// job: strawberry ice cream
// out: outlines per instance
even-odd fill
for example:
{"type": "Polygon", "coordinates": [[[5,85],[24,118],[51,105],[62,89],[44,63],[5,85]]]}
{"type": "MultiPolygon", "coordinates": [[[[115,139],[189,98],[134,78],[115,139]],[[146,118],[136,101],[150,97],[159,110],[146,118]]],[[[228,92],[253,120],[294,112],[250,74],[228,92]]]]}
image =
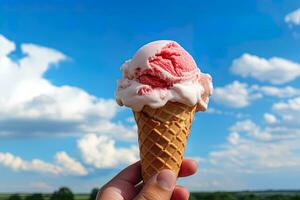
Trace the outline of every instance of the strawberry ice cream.
{"type": "Polygon", "coordinates": [[[141,164],[141,174],[145,183],[152,177],[164,169],[172,170],[177,176],[183,159],[184,152],[194,117],[195,111],[203,111],[207,109],[208,98],[212,92],[212,80],[210,75],[201,73],[194,60],[190,54],[186,51],[176,42],[163,40],[149,43],[138,50],[131,60],[126,61],[122,66],[123,77],[118,81],[118,85],[116,93],[116,99],[119,105],[123,105],[132,108],[135,120],[137,124],[141,164]]]}
{"type": "Polygon", "coordinates": [[[186,51],[177,43],[173,41],[163,40],[149,43],[138,50],[132,59],[127,61],[122,65],[121,69],[123,73],[123,77],[118,82],[118,87],[116,93],[116,99],[119,105],[124,105],[129,107],[136,111],[141,111],[145,105],[147,105],[153,108],[158,108],[163,106],[169,101],[182,103],[186,105],[193,106],[197,104],[197,110],[203,111],[207,109],[208,98],[212,92],[212,80],[210,75],[201,73],[194,60],[190,54],[186,51]]]}

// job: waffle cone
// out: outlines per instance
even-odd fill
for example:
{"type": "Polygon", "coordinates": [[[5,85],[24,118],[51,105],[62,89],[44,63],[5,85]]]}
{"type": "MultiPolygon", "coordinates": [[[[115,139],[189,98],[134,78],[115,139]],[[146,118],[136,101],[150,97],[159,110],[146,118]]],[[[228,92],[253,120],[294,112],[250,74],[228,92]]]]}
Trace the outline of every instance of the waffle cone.
{"type": "Polygon", "coordinates": [[[169,169],[173,171],[178,175],[182,161],[187,139],[189,135],[191,126],[197,106],[192,106],[192,107],[176,102],[167,102],[167,104],[159,109],[154,109],[146,105],[141,112],[134,112],[135,119],[138,127],[138,137],[142,170],[142,175],[144,182],[163,169],[169,169]]]}

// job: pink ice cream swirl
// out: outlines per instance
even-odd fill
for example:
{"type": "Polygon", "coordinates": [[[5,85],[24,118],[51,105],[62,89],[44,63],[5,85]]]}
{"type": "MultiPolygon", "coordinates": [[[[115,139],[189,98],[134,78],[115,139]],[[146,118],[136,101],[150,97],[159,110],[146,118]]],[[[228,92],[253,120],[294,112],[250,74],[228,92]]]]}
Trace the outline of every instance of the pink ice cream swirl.
{"type": "Polygon", "coordinates": [[[141,111],[144,106],[147,105],[153,108],[158,108],[163,106],[169,101],[182,103],[191,106],[197,105],[197,111],[202,111],[207,110],[208,98],[212,93],[212,79],[210,75],[201,73],[194,60],[190,54],[186,51],[177,43],[173,41],[162,40],[149,43],[139,49],[131,60],[127,61],[122,65],[121,69],[123,73],[123,77],[118,81],[118,85],[116,93],[116,99],[119,105],[124,105],[129,107],[136,111],[141,111]]]}

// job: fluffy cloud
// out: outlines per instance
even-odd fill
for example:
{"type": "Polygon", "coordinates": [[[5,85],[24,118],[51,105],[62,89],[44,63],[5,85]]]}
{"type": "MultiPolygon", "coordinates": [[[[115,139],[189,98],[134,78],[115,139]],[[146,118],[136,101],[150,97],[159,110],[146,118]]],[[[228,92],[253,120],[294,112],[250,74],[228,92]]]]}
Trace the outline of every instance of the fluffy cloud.
{"type": "Polygon", "coordinates": [[[300,25],[300,8],[286,15],[284,19],[286,23],[287,23],[291,25],[300,25]]]}
{"type": "Polygon", "coordinates": [[[230,128],[230,132],[233,133],[245,133],[249,136],[255,138],[255,139],[265,141],[270,139],[271,138],[271,134],[266,131],[261,130],[261,128],[255,124],[255,123],[250,120],[245,120],[243,121],[239,121],[230,128]]]}
{"type": "MultiPolygon", "coordinates": [[[[300,130],[293,130],[287,127],[262,127],[249,120],[243,120],[235,123],[229,130],[229,134],[226,142],[219,146],[218,149],[211,151],[201,164],[201,169],[198,176],[197,175],[189,181],[192,184],[197,184],[197,190],[201,189],[205,190],[212,187],[216,190],[223,189],[242,190],[246,188],[249,189],[251,188],[256,189],[258,180],[271,176],[282,174],[285,176],[291,171],[295,171],[299,174],[300,164],[300,159],[298,153],[300,150],[300,130]]],[[[280,181],[275,181],[279,178],[274,176],[275,187],[279,187],[283,185],[280,181]]],[[[268,182],[267,187],[271,186],[268,182]]]]}
{"type": "MultiPolygon", "coordinates": [[[[253,85],[249,85],[246,83],[242,83],[238,81],[235,81],[222,87],[217,87],[214,89],[214,93],[212,97],[212,100],[219,104],[221,104],[229,107],[238,108],[242,108],[250,105],[254,101],[259,99],[263,97],[263,96],[267,96],[279,98],[288,98],[298,96],[300,95],[300,90],[296,88],[289,86],[283,87],[265,86],[253,85]]],[[[221,114],[224,112],[213,109],[207,111],[211,113],[221,114]]]]}
{"type": "Polygon", "coordinates": [[[277,121],[276,115],[275,117],[274,115],[267,113],[264,114],[264,119],[267,124],[275,124],[277,121]]]}
{"type": "Polygon", "coordinates": [[[300,129],[292,129],[288,127],[261,127],[250,120],[237,121],[230,129],[230,133],[228,137],[228,142],[220,147],[220,150],[212,151],[209,155],[209,159],[213,164],[224,163],[229,166],[233,166],[243,172],[243,168],[251,170],[256,173],[260,173],[260,170],[266,171],[272,169],[276,169],[280,168],[284,169],[291,168],[300,168],[300,159],[297,153],[300,149],[300,129]]]}
{"type": "Polygon", "coordinates": [[[227,167],[232,166],[236,169],[237,168],[241,173],[247,172],[258,173],[262,171],[277,169],[300,168],[300,159],[295,152],[300,150],[299,147],[300,141],[298,137],[297,141],[284,141],[277,143],[264,143],[251,140],[241,140],[236,144],[229,144],[225,146],[222,150],[216,151],[210,153],[210,158],[211,162],[215,164],[219,164],[223,163],[227,165],[227,167]]]}
{"type": "Polygon", "coordinates": [[[15,50],[16,46],[15,48],[15,44],[10,41],[4,37],[5,36],[0,35],[0,43],[1,45],[0,50],[0,54],[1,58],[3,56],[9,55],[8,54],[15,50]]]}
{"type": "Polygon", "coordinates": [[[251,54],[245,53],[241,57],[234,60],[231,67],[231,71],[235,74],[239,75],[243,77],[251,77],[256,79],[260,81],[266,81],[275,84],[280,84],[289,82],[294,80],[300,76],[300,64],[281,58],[277,57],[273,57],[269,59],[262,58],[251,54]]]}
{"type": "Polygon", "coordinates": [[[282,121],[288,125],[298,126],[299,128],[300,124],[300,97],[297,97],[289,100],[285,102],[280,102],[273,104],[272,109],[282,120],[282,121]]]}
{"type": "Polygon", "coordinates": [[[116,123],[111,120],[117,113],[117,105],[113,99],[104,99],[98,98],[90,94],[79,88],[66,85],[60,86],[56,86],[44,78],[44,75],[50,67],[63,61],[67,60],[67,56],[56,50],[33,44],[21,44],[21,51],[24,56],[17,60],[10,58],[10,54],[17,49],[15,44],[0,34],[0,89],[1,93],[0,100],[0,137],[10,137],[35,136],[42,137],[52,135],[80,135],[84,133],[92,133],[107,134],[128,140],[134,138],[135,126],[126,126],[120,122],[116,123]]]}
{"type": "Polygon", "coordinates": [[[22,158],[14,155],[10,153],[1,153],[0,151],[0,164],[11,169],[15,171],[30,171],[48,174],[60,175],[85,175],[88,173],[86,169],[77,161],[72,158],[67,154],[64,152],[60,152],[55,155],[56,163],[54,164],[43,161],[38,159],[34,159],[30,161],[23,160],[22,158]]]}
{"type": "Polygon", "coordinates": [[[128,148],[120,147],[116,147],[114,140],[104,135],[98,136],[94,134],[90,134],[85,136],[78,141],[78,147],[82,155],[82,157],[86,164],[88,164],[100,169],[101,168],[108,168],[115,167],[121,164],[127,164],[132,163],[138,160],[138,146],[133,145],[128,148]]]}
{"type": "Polygon", "coordinates": [[[261,98],[261,95],[257,93],[253,93],[250,89],[249,91],[249,86],[245,83],[240,83],[239,81],[235,81],[223,87],[218,87],[214,89],[214,93],[211,99],[217,103],[225,105],[231,107],[236,108],[240,108],[248,106],[252,101],[256,99],[261,98]]]}
{"type": "Polygon", "coordinates": [[[271,96],[279,98],[288,98],[298,96],[300,95],[300,90],[296,88],[290,86],[282,87],[267,86],[263,86],[253,85],[250,89],[263,94],[267,96],[271,96]]]}
{"type": "Polygon", "coordinates": [[[258,188],[265,187],[279,188],[287,186],[281,178],[292,172],[296,175],[295,180],[295,187],[299,187],[298,183],[300,168],[300,160],[299,156],[300,146],[300,128],[285,127],[277,124],[268,125],[264,127],[257,124],[251,120],[247,119],[248,120],[238,121],[229,128],[229,133],[226,141],[208,153],[201,163],[201,169],[198,174],[190,178],[183,182],[192,189],[199,190],[242,190],[249,189],[256,190],[258,187],[257,182],[262,185],[258,188]],[[271,179],[275,184],[270,184],[271,179]]]}
{"type": "Polygon", "coordinates": [[[235,145],[236,143],[237,145],[240,139],[240,136],[238,132],[233,132],[231,133],[230,134],[227,139],[227,141],[231,144],[235,145]]]}
{"type": "Polygon", "coordinates": [[[82,166],[82,164],[72,158],[65,152],[59,152],[55,155],[55,159],[58,164],[60,164],[63,168],[68,170],[68,173],[73,174],[84,175],[88,174],[88,173],[84,166],[82,166]]]}

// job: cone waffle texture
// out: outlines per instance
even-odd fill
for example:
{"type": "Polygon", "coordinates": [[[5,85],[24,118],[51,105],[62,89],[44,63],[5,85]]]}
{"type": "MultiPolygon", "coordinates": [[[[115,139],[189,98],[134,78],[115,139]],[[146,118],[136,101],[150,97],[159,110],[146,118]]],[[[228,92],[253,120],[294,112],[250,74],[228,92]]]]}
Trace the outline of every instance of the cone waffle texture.
{"type": "Polygon", "coordinates": [[[181,103],[173,102],[168,102],[166,105],[158,109],[154,109],[146,105],[141,112],[134,112],[135,117],[138,127],[138,136],[142,169],[142,174],[144,182],[163,169],[169,169],[173,171],[178,175],[179,171],[181,165],[186,144],[189,134],[195,111],[197,106],[190,107],[181,103]]]}

